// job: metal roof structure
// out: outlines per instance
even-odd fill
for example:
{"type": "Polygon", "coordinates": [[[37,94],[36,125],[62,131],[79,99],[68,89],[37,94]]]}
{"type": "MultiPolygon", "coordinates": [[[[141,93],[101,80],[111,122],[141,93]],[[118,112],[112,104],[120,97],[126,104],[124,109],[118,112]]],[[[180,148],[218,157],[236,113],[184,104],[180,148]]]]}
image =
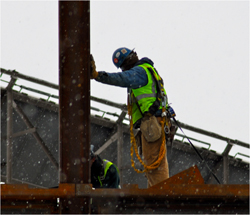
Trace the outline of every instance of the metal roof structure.
{"type": "MultiPolygon", "coordinates": [[[[58,168],[59,156],[58,152],[59,132],[58,105],[48,99],[53,98],[58,99],[58,96],[22,85],[19,85],[17,81],[12,87],[13,105],[13,124],[11,125],[13,130],[13,163],[12,167],[13,171],[11,180],[30,183],[42,187],[52,187],[58,185],[58,168]],[[47,99],[31,96],[26,93],[35,93],[41,96],[45,95],[47,99]],[[19,91],[14,90],[14,88],[19,89],[19,91]]],[[[127,179],[124,175],[121,180],[127,183],[134,183],[132,179],[137,177],[130,165],[130,139],[126,105],[119,104],[91,96],[91,100],[118,109],[121,114],[112,113],[92,107],[93,112],[99,112],[106,117],[98,115],[91,115],[91,142],[95,147],[96,153],[117,163],[122,172],[130,173],[134,177],[127,179]],[[123,149],[118,149],[117,145],[118,140],[123,142],[123,149]],[[108,118],[108,116],[112,116],[115,120],[108,118]],[[118,136],[122,133],[122,140],[118,136]]],[[[209,149],[210,143],[190,137],[188,138],[203,145],[197,146],[201,152],[224,184],[241,184],[249,182],[249,163],[235,157],[229,155],[230,150],[234,144],[245,147],[249,150],[247,143],[223,137],[215,133],[196,128],[180,122],[182,128],[228,142],[222,154],[221,155],[209,149]],[[238,177],[235,176],[237,172],[238,177]]],[[[172,149],[168,142],[168,158],[170,165],[170,175],[173,175],[193,165],[198,164],[207,183],[215,183],[208,170],[200,161],[192,148],[185,138],[183,134],[177,132],[172,149]]],[[[8,123],[7,118],[9,118],[7,108],[7,89],[13,81],[13,78],[29,80],[33,83],[39,84],[41,80],[23,75],[14,71],[8,71],[2,68],[1,72],[9,77],[4,80],[10,80],[6,82],[7,87],[1,89],[1,100],[2,114],[1,118],[2,152],[1,158],[2,174],[2,181],[7,181],[7,149],[6,144],[8,123]]],[[[58,89],[58,86],[44,82],[49,88],[52,86],[58,89]]],[[[145,182],[138,181],[141,186],[146,187],[145,182]]]]}
{"type": "MultiPolygon", "coordinates": [[[[52,86],[58,90],[58,86],[40,80],[32,77],[25,76],[15,71],[9,71],[1,68],[2,78],[0,80],[5,82],[6,87],[1,89],[1,181],[10,184],[25,184],[32,188],[51,188],[59,186],[59,117],[58,112],[59,106],[57,101],[59,96],[52,94],[30,87],[17,83],[23,79],[32,83],[46,85],[49,90],[52,86]],[[7,142],[10,127],[12,130],[12,147],[8,147],[7,142]],[[10,95],[7,90],[11,91],[12,103],[12,107],[10,108],[8,103],[10,95]],[[12,123],[7,121],[12,115],[12,123]],[[51,98],[57,99],[51,102],[51,98]],[[12,112],[7,110],[12,109],[12,112]]],[[[95,147],[96,153],[105,158],[117,164],[119,168],[122,186],[131,189],[130,185],[138,185],[138,187],[132,187],[139,193],[141,189],[146,189],[147,185],[146,178],[141,174],[136,173],[131,166],[130,157],[130,138],[127,114],[126,105],[120,104],[94,97],[90,97],[92,101],[110,106],[119,110],[119,114],[108,112],[91,106],[91,142],[95,147]]],[[[183,129],[185,129],[225,141],[227,144],[222,154],[210,150],[210,143],[205,141],[189,137],[193,141],[203,145],[196,146],[214,172],[223,184],[249,184],[249,163],[229,154],[230,150],[234,144],[242,146],[249,150],[247,143],[223,137],[215,133],[207,131],[179,122],[183,129]]],[[[217,184],[205,164],[201,162],[195,152],[182,134],[178,131],[172,147],[168,141],[167,150],[167,154],[170,170],[170,177],[179,174],[183,171],[196,165],[201,174],[205,184],[217,184]]],[[[142,167],[137,161],[137,167],[142,167]]],[[[2,211],[8,212],[8,208],[2,211]]],[[[127,208],[127,213],[131,210],[127,208]]]]}
{"type": "MultiPolygon", "coordinates": [[[[7,89],[13,81],[13,78],[30,80],[34,83],[39,83],[39,80],[31,77],[25,77],[21,74],[14,71],[8,71],[3,69],[0,71],[10,77],[6,88],[1,88],[1,105],[2,109],[1,124],[1,133],[2,137],[1,150],[2,181],[7,181],[8,177],[12,181],[32,184],[39,187],[50,187],[57,186],[59,182],[58,176],[59,160],[59,131],[58,104],[50,101],[50,98],[58,98],[58,95],[54,95],[16,83],[12,87],[13,104],[13,124],[11,125],[14,133],[12,137],[13,143],[13,156],[11,169],[12,171],[12,177],[7,175],[11,173],[7,166],[7,149],[6,144],[8,123],[7,118],[9,118],[7,108],[7,89]],[[47,100],[25,94],[33,93],[47,96],[47,100]],[[16,87],[20,88],[19,92],[14,90],[16,87]],[[26,93],[21,91],[26,89],[26,93]]],[[[142,188],[146,187],[146,179],[135,173],[130,164],[130,138],[126,106],[97,98],[91,96],[91,100],[111,106],[119,109],[120,114],[107,112],[91,106],[94,113],[96,111],[107,114],[105,118],[98,115],[91,115],[91,142],[95,147],[96,153],[118,164],[122,177],[122,181],[127,184],[137,182],[142,188]],[[118,149],[117,145],[119,141],[123,143],[122,149],[118,149]],[[109,119],[108,116],[112,116],[116,121],[109,119]],[[139,179],[144,178],[144,182],[139,179]],[[133,177],[127,177],[128,174],[133,177]],[[122,133],[122,140],[120,137],[122,133]]],[[[203,147],[197,146],[200,151],[224,184],[243,184],[249,182],[249,163],[228,155],[231,149],[234,144],[239,145],[248,149],[248,144],[243,142],[226,138],[214,133],[190,126],[180,122],[181,127],[198,133],[223,140],[228,143],[222,154],[219,154],[206,148],[210,143],[190,137],[189,138],[194,141],[203,144],[203,147]],[[238,177],[235,177],[236,173],[238,177]]],[[[196,164],[198,165],[201,170],[206,183],[216,183],[211,176],[208,169],[202,164],[192,148],[181,133],[177,132],[177,136],[184,138],[181,140],[175,139],[172,148],[168,142],[168,157],[170,168],[170,175],[174,175],[196,164]]],[[[52,83],[46,83],[46,86],[52,86],[52,83]]],[[[58,88],[58,86],[53,87],[58,88]]]]}

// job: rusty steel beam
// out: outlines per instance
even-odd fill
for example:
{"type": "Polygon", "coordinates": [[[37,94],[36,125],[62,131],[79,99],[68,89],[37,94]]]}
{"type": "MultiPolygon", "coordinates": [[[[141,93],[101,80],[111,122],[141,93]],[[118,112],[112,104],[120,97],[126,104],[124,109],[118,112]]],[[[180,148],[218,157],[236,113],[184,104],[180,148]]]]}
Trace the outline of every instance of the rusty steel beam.
{"type": "Polygon", "coordinates": [[[92,189],[90,184],[71,184],[61,183],[58,188],[42,189],[44,188],[31,188],[25,184],[1,184],[1,200],[8,200],[15,199],[22,200],[43,199],[68,198],[72,197],[77,196],[81,197],[90,196],[94,198],[112,198],[116,197],[133,198],[140,196],[146,198],[158,198],[158,199],[167,197],[170,198],[188,198],[221,199],[233,200],[240,199],[245,200],[249,199],[249,184],[235,185],[229,185],[201,184],[189,183],[191,184],[179,183],[174,184],[172,183],[168,184],[164,184],[164,190],[159,187],[143,189],[139,189],[137,184],[125,185],[123,189],[92,189]]]}
{"type": "MultiPolygon", "coordinates": [[[[51,206],[57,197],[60,201],[65,199],[73,204],[72,199],[76,198],[81,200],[83,199],[92,198],[92,202],[91,213],[125,214],[134,213],[158,213],[171,214],[176,213],[180,214],[193,213],[193,214],[198,212],[202,214],[206,213],[247,214],[249,213],[249,184],[239,185],[206,185],[196,165],[186,170],[177,174],[166,180],[148,189],[139,189],[137,185],[126,185],[121,189],[92,189],[92,186],[88,184],[71,184],[61,183],[58,188],[51,189],[29,188],[28,185],[1,185],[1,198],[2,204],[7,212],[14,210],[21,210],[23,206],[27,206],[27,212],[29,212],[29,205],[31,205],[31,210],[37,208],[37,209],[47,207],[41,203],[45,201],[51,206]]],[[[51,213],[60,210],[54,207],[50,208],[51,213]]]]}
{"type": "MultiPolygon", "coordinates": [[[[90,1],[59,1],[59,103],[60,137],[60,183],[89,184],[90,182],[89,146],[90,140],[90,77],[89,73],[90,65],[89,61],[90,51],[90,1]]],[[[78,198],[74,197],[69,200],[64,198],[61,202],[61,213],[66,213],[70,214],[75,213],[89,213],[89,198],[78,198]]]]}
{"type": "Polygon", "coordinates": [[[190,175],[194,170],[190,169],[168,179],[157,186],[146,189],[139,189],[137,185],[127,185],[122,189],[99,189],[93,190],[89,184],[60,184],[58,188],[50,189],[39,189],[30,188],[26,185],[1,185],[1,201],[5,208],[10,210],[20,208],[20,205],[25,205],[27,201],[33,208],[44,208],[41,204],[42,201],[53,202],[56,198],[65,199],[70,202],[74,197],[81,199],[92,197],[92,213],[126,214],[133,213],[158,213],[171,214],[176,213],[180,214],[193,213],[193,214],[198,212],[202,214],[206,213],[245,214],[249,214],[249,185],[211,185],[204,184],[200,179],[200,173],[194,173],[189,180],[190,175]]]}
{"type": "Polygon", "coordinates": [[[89,163],[87,162],[89,158],[89,146],[90,104],[89,105],[90,93],[89,64],[90,47],[89,40],[89,1],[81,1],[77,2],[69,1],[59,1],[59,52],[60,56],[59,63],[59,81],[60,85],[59,100],[60,111],[59,109],[60,123],[61,159],[61,182],[66,183],[88,183],[89,179],[89,163]]]}

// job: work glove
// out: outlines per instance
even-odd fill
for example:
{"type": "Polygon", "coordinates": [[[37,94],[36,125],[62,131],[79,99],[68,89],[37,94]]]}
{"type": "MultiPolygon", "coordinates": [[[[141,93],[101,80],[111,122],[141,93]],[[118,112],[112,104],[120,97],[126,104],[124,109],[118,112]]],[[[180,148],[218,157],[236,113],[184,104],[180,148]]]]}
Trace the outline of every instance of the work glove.
{"type": "Polygon", "coordinates": [[[90,79],[96,79],[98,75],[98,72],[96,71],[96,67],[94,59],[91,53],[90,58],[90,79]]]}

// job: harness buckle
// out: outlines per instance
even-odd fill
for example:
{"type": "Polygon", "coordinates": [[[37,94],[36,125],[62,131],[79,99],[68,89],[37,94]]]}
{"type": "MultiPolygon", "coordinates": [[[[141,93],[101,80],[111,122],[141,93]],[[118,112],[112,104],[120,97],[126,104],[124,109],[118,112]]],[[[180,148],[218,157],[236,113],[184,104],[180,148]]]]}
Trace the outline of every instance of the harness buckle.
{"type": "Polygon", "coordinates": [[[164,130],[166,134],[169,134],[170,132],[170,128],[169,127],[165,125],[164,130]]]}

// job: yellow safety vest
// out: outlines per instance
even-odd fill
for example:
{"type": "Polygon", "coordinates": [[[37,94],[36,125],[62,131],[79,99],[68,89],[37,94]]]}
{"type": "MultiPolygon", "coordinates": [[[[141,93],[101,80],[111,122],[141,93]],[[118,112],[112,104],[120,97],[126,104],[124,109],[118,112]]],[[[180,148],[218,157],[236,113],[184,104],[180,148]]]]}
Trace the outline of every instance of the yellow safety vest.
{"type": "MultiPolygon", "coordinates": [[[[113,165],[113,163],[105,159],[103,159],[104,173],[104,175],[100,177],[99,175],[98,178],[98,179],[100,183],[101,187],[103,186],[102,181],[105,179],[107,172],[111,165],[113,165]]],[[[116,168],[118,172],[119,174],[119,172],[118,168],[114,165],[116,168]]]]}
{"type": "MultiPolygon", "coordinates": [[[[145,63],[141,65],[138,65],[143,68],[146,71],[148,79],[148,83],[144,86],[136,89],[132,89],[131,99],[130,99],[132,103],[132,116],[133,124],[141,118],[144,117],[141,115],[148,111],[152,104],[156,101],[157,97],[157,88],[156,84],[157,84],[152,76],[152,75],[148,68],[151,68],[155,74],[158,80],[160,79],[159,76],[155,70],[154,67],[147,63],[145,63]]],[[[162,104],[160,101],[160,104],[159,109],[162,109],[162,104]]],[[[165,88],[164,90],[165,94],[166,94],[165,88]]]]}

